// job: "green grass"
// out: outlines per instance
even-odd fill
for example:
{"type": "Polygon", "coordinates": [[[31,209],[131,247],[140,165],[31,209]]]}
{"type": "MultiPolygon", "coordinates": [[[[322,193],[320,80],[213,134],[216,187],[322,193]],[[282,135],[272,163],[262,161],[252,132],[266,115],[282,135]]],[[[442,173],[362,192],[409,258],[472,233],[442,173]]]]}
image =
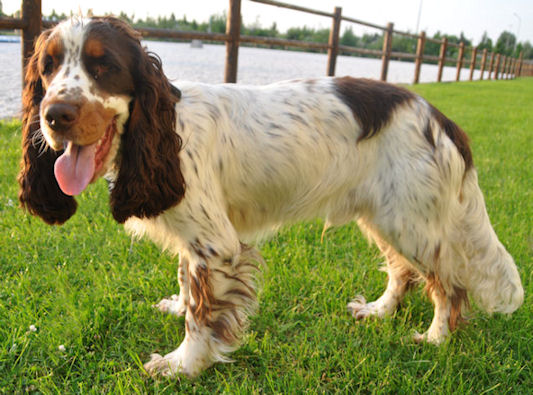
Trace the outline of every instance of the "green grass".
{"type": "Polygon", "coordinates": [[[49,227],[37,218],[27,216],[18,208],[16,177],[20,155],[20,122],[0,122],[0,393],[26,392],[45,393],[219,393],[331,393],[529,393],[533,387],[531,361],[533,354],[532,274],[533,160],[533,78],[510,81],[420,85],[414,88],[469,132],[490,217],[499,236],[517,262],[526,292],[525,304],[510,317],[498,315],[491,317],[474,308],[467,323],[440,347],[414,344],[410,339],[413,330],[424,331],[432,319],[432,306],[419,289],[410,294],[394,317],[358,323],[346,312],[346,304],[356,293],[364,293],[368,300],[377,297],[383,291],[387,275],[377,270],[381,259],[375,247],[369,247],[356,226],[347,226],[330,231],[323,243],[319,243],[323,223],[316,222],[289,227],[261,247],[267,265],[260,300],[260,313],[252,319],[251,328],[242,347],[234,355],[236,363],[215,365],[194,381],[153,379],[143,374],[141,366],[151,352],[167,353],[177,347],[184,335],[184,320],[160,314],[149,306],[163,297],[177,292],[176,262],[147,241],[133,243],[109,214],[106,186],[101,180],[79,198],[79,212],[62,227],[49,227]],[[36,325],[37,332],[29,331],[30,325],[36,325]]]}

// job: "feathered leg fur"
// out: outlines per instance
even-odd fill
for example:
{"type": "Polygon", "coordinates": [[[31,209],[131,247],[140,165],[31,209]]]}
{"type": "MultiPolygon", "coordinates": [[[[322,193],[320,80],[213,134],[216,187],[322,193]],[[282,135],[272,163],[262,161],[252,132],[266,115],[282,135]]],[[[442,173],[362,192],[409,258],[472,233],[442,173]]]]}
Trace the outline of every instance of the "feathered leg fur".
{"type": "MultiPolygon", "coordinates": [[[[213,247],[196,243],[188,259],[182,259],[186,265],[186,276],[189,280],[189,293],[186,302],[186,335],[181,345],[174,351],[164,356],[152,354],[151,359],[145,366],[146,371],[152,374],[173,375],[181,373],[193,378],[215,362],[225,362],[229,361],[225,355],[239,346],[248,323],[248,316],[256,310],[256,294],[255,275],[261,258],[256,250],[241,244],[235,254],[224,257],[213,247]]],[[[169,300],[170,309],[180,301],[169,300]]],[[[158,306],[161,310],[161,301],[158,306]]]]}

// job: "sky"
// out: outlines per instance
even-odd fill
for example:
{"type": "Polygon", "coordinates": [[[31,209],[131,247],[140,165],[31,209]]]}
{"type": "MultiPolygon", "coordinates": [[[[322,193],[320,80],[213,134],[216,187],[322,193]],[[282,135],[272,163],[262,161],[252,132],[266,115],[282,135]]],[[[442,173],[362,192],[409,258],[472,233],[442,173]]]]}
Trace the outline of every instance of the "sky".
{"type": "MultiPolygon", "coordinates": [[[[438,31],[459,36],[462,31],[475,45],[479,42],[484,32],[495,42],[502,31],[507,30],[516,35],[519,41],[529,41],[533,44],[533,0],[349,0],[281,0],[285,2],[332,13],[335,6],[342,7],[342,13],[346,16],[384,26],[389,22],[393,22],[396,30],[416,32],[418,17],[420,11],[419,30],[424,30],[431,36],[438,31]]],[[[122,10],[128,15],[134,14],[136,18],[149,16],[153,17],[169,15],[173,13],[179,18],[186,14],[188,20],[207,21],[210,15],[224,12],[230,4],[228,0],[105,0],[80,1],[76,0],[42,0],[43,14],[50,14],[54,8],[59,13],[86,13],[90,7],[95,15],[107,13],[119,14],[122,10]]],[[[315,28],[330,28],[332,19],[280,8],[254,3],[249,0],[242,0],[241,13],[245,24],[251,24],[257,21],[264,27],[269,27],[275,21],[279,31],[285,32],[289,27],[304,26],[315,28]]],[[[20,8],[21,0],[1,0],[5,14],[11,14],[20,8]]],[[[342,21],[341,30],[351,25],[356,34],[377,32],[377,30],[342,21]]]]}

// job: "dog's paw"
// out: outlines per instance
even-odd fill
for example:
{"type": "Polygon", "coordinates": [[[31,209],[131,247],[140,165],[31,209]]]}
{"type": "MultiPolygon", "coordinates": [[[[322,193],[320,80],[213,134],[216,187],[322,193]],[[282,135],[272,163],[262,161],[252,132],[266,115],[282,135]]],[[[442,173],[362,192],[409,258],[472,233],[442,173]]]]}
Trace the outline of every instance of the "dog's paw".
{"type": "Polygon", "coordinates": [[[348,311],[358,320],[360,320],[374,316],[377,317],[383,317],[391,313],[387,307],[379,300],[372,302],[367,303],[365,298],[361,295],[357,295],[347,306],[348,311]]]}
{"type": "Polygon", "coordinates": [[[150,354],[150,361],[144,364],[144,368],[147,373],[152,376],[162,375],[163,376],[171,376],[178,373],[179,366],[173,366],[170,360],[165,359],[164,357],[156,353],[150,354]]]}
{"type": "Polygon", "coordinates": [[[152,307],[157,309],[162,312],[168,313],[177,316],[184,316],[186,312],[187,307],[185,302],[179,296],[174,294],[169,299],[165,298],[158,303],[152,306],[152,307]]]}
{"type": "Polygon", "coordinates": [[[148,374],[153,377],[157,376],[174,377],[181,375],[191,378],[197,377],[201,372],[207,368],[214,362],[210,357],[206,343],[201,341],[192,341],[185,339],[179,347],[170,353],[163,356],[159,354],[151,354],[151,360],[144,364],[144,368],[148,374]]]}
{"type": "Polygon", "coordinates": [[[164,356],[156,353],[150,355],[151,360],[144,364],[145,371],[152,377],[160,376],[167,377],[176,377],[179,375],[183,375],[189,378],[195,378],[202,370],[195,370],[187,369],[184,365],[184,359],[178,351],[179,349],[164,356]]]}
{"type": "Polygon", "coordinates": [[[432,344],[437,346],[441,344],[442,342],[446,340],[447,336],[440,334],[431,333],[430,331],[425,332],[421,334],[417,331],[415,331],[412,338],[414,342],[419,344],[422,343],[427,343],[432,344]]]}

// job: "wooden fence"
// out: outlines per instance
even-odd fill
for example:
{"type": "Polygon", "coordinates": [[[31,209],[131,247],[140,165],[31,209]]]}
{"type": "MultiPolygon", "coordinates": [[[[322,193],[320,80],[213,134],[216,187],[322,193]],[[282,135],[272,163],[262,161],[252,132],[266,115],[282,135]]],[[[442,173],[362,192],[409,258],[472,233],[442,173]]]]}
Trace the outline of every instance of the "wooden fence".
{"type": "MultiPolygon", "coordinates": [[[[487,72],[487,79],[509,79],[518,76],[533,76],[533,63],[523,61],[521,52],[519,57],[515,58],[484,50],[480,54],[476,47],[465,47],[464,43],[450,43],[445,37],[439,40],[427,37],[425,33],[415,34],[395,30],[393,23],[382,26],[342,15],[342,9],[336,6],[332,13],[270,0],[248,0],[258,3],[331,18],[332,22],[328,43],[321,43],[265,37],[241,35],[241,0],[229,0],[226,30],[225,34],[150,28],[136,28],[143,36],[155,38],[170,38],[186,40],[195,39],[226,42],[226,56],[224,82],[236,82],[237,78],[239,43],[277,46],[328,51],[326,75],[334,76],[338,53],[368,55],[381,58],[381,80],[386,81],[390,59],[414,60],[415,64],[413,83],[419,83],[421,67],[424,61],[438,62],[437,82],[441,82],[444,67],[446,63],[456,64],[456,81],[459,81],[464,67],[469,66],[469,80],[473,79],[475,67],[479,65],[481,80],[487,72]],[[383,50],[359,48],[340,44],[340,27],[342,21],[374,28],[383,32],[383,50]],[[392,52],[392,44],[394,35],[408,36],[417,40],[416,53],[392,52]],[[440,56],[424,55],[424,49],[427,42],[440,44],[440,56]],[[451,58],[447,55],[449,47],[458,47],[458,54],[456,58],[451,58]],[[467,50],[471,55],[469,60],[465,56],[467,50]]],[[[24,68],[33,51],[33,44],[43,27],[47,28],[53,26],[54,22],[42,21],[41,0],[22,0],[22,18],[0,18],[0,29],[20,29],[22,33],[22,64],[24,68]]]]}

